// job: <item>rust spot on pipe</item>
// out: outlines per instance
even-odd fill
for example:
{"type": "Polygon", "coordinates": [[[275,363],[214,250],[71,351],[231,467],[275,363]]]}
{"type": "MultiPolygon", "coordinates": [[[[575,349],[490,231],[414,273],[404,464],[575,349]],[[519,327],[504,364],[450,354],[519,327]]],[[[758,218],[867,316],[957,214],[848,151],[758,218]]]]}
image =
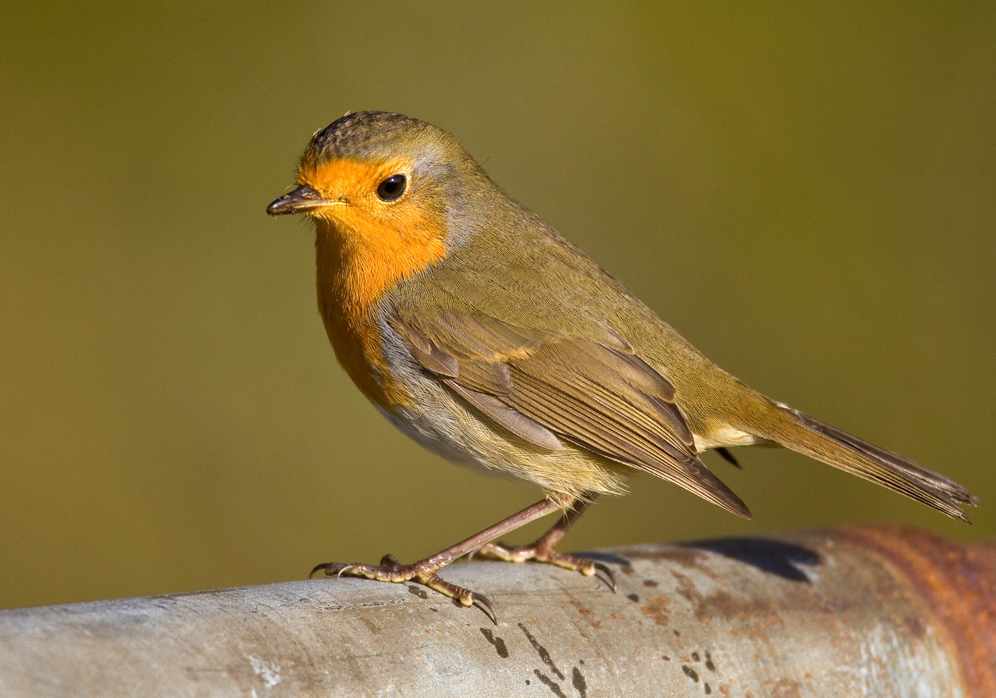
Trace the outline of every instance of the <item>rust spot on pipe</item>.
{"type": "Polygon", "coordinates": [[[737,620],[743,622],[743,627],[732,631],[736,634],[744,634],[768,642],[767,628],[774,626],[784,627],[784,622],[779,613],[779,609],[766,598],[737,598],[723,589],[704,596],[698,589],[690,578],[673,570],[672,574],[678,582],[676,593],[691,602],[694,617],[706,625],[714,618],[727,621],[737,620]]]}
{"type": "Polygon", "coordinates": [[[787,678],[783,678],[775,682],[764,682],[770,686],[770,694],[772,698],[800,698],[801,695],[798,683],[791,679],[787,678]]]}
{"type": "Polygon", "coordinates": [[[690,547],[685,547],[676,546],[654,552],[638,551],[632,555],[632,559],[639,559],[671,562],[684,567],[697,569],[711,576],[712,572],[706,565],[700,564],[708,560],[707,552],[690,547]]]}
{"type": "Polygon", "coordinates": [[[669,623],[669,613],[670,599],[666,596],[661,596],[651,599],[649,599],[642,605],[640,610],[644,617],[651,619],[657,626],[667,627],[669,623]]]}
{"type": "MultiPolygon", "coordinates": [[[[990,543],[959,545],[927,532],[886,525],[877,525],[838,529],[830,534],[836,540],[858,546],[872,556],[897,570],[897,583],[905,579],[910,590],[923,600],[924,608],[938,626],[946,630],[955,652],[966,695],[979,696],[996,696],[996,544],[990,543]]],[[[911,636],[918,638],[925,632],[922,622],[916,618],[905,618],[902,623],[911,636]]]]}

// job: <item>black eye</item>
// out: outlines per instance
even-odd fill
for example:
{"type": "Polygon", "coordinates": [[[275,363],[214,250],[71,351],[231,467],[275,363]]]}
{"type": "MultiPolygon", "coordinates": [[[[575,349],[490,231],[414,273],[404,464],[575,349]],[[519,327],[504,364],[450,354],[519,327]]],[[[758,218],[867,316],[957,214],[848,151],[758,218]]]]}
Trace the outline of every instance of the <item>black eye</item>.
{"type": "Polygon", "coordinates": [[[406,177],[401,174],[396,174],[382,181],[377,188],[377,193],[380,198],[385,201],[392,201],[397,199],[404,193],[406,186],[406,177]]]}

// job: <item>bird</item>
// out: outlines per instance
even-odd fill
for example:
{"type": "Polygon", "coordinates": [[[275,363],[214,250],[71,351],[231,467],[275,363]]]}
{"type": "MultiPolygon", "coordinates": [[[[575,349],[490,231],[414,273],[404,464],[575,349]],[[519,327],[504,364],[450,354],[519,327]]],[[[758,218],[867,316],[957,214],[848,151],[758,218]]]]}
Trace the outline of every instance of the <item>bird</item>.
{"type": "Polygon", "coordinates": [[[612,571],[603,563],[555,549],[568,529],[599,494],[623,494],[626,476],[642,470],[677,485],[738,516],[750,519],[748,506],[701,461],[701,452],[711,448],[736,465],[729,447],[780,445],[912,498],[954,518],[968,521],[961,507],[979,504],[975,495],[951,479],[762,395],[714,364],[576,246],[507,194],[446,130],[397,112],[350,112],[313,134],[296,168],[296,188],[268,204],[268,215],[305,214],[315,228],[318,309],[338,362],[358,388],[391,423],[422,446],[459,465],[532,483],[544,493],[539,502],[432,556],[407,565],[386,554],[379,565],[331,562],[318,565],[311,573],[423,584],[465,606],[477,605],[497,624],[496,607],[485,595],[444,581],[437,573],[443,566],[465,555],[518,562],[548,563],[589,576],[599,573],[614,590],[612,571]],[[519,526],[559,511],[557,523],[531,545],[512,546],[494,542],[519,526]]]}

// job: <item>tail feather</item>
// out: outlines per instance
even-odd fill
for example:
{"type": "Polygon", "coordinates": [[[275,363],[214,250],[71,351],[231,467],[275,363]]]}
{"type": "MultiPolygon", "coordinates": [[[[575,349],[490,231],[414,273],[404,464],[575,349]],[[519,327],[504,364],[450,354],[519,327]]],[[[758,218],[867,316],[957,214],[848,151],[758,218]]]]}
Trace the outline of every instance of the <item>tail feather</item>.
{"type": "Polygon", "coordinates": [[[798,411],[774,402],[774,407],[789,419],[778,419],[771,433],[758,434],[782,445],[852,474],[883,486],[932,507],[953,518],[969,522],[960,505],[978,505],[978,498],[963,486],[904,457],[865,441],[798,411]]]}

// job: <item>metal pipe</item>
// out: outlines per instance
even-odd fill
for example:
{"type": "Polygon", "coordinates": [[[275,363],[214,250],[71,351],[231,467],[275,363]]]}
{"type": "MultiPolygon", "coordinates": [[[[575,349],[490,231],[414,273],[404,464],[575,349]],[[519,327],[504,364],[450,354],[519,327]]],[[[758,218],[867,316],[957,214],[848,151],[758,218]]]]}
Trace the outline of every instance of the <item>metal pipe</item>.
{"type": "Polygon", "coordinates": [[[444,598],[413,584],[393,585],[354,579],[321,579],[236,589],[0,611],[0,696],[272,695],[539,696],[571,697],[669,695],[760,696],[996,696],[996,544],[957,545],[929,533],[881,525],[669,545],[643,545],[590,554],[617,570],[618,594],[596,579],[542,565],[478,562],[447,567],[443,574],[453,582],[489,595],[499,609],[499,626],[493,626],[480,610],[457,607],[444,598]]]}

